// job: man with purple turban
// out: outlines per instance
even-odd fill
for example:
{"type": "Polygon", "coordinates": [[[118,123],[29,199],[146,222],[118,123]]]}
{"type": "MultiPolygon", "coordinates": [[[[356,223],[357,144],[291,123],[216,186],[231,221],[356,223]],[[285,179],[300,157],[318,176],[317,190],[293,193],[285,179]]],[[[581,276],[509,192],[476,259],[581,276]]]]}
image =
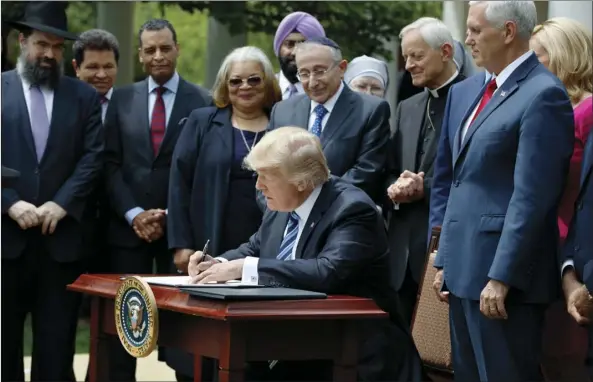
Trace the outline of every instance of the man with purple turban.
{"type": "Polygon", "coordinates": [[[297,70],[294,53],[294,49],[297,44],[309,39],[316,37],[325,37],[325,32],[323,27],[316,18],[309,14],[304,12],[293,12],[285,17],[278,26],[274,39],[274,51],[279,60],[281,70],[278,74],[278,79],[282,94],[284,100],[295,94],[303,93],[303,88],[297,77],[297,70]]]}

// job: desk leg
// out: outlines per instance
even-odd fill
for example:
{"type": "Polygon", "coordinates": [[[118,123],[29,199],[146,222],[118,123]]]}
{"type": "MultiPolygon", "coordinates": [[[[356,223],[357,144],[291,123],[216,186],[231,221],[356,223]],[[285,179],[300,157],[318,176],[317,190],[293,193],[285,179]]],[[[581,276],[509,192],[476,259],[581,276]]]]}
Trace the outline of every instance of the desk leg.
{"type": "Polygon", "coordinates": [[[194,354],[194,366],[193,370],[194,376],[194,382],[202,382],[202,377],[201,379],[202,373],[202,356],[199,354],[194,354]]]}
{"type": "Polygon", "coordinates": [[[228,323],[221,334],[222,345],[220,349],[219,360],[219,367],[218,382],[244,382],[245,364],[245,343],[244,338],[241,332],[242,328],[237,324],[228,323]]]}
{"type": "Polygon", "coordinates": [[[108,351],[109,335],[101,332],[104,301],[99,297],[93,296],[91,303],[90,341],[90,348],[88,372],[89,382],[97,382],[108,381],[109,360],[108,351]]]}
{"type": "Polygon", "coordinates": [[[353,382],[357,381],[357,351],[358,349],[357,334],[358,327],[357,322],[341,322],[342,330],[342,342],[341,351],[334,360],[333,375],[333,380],[343,382],[353,382]]]}

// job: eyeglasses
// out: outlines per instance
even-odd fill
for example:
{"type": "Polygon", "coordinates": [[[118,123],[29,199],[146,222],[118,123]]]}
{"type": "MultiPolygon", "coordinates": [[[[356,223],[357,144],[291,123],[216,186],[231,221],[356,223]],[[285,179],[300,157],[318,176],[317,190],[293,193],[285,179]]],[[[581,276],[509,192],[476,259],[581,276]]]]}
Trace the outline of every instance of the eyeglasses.
{"type": "Polygon", "coordinates": [[[316,69],[311,72],[306,70],[301,71],[297,72],[297,77],[300,82],[306,82],[310,80],[313,76],[318,79],[323,77],[329,72],[339,65],[335,63],[329,67],[325,69],[316,69]]]}
{"type": "Polygon", "coordinates": [[[251,87],[255,87],[259,86],[262,82],[263,80],[261,77],[257,76],[253,76],[245,79],[239,78],[232,78],[228,80],[228,83],[230,87],[237,88],[241,86],[246,83],[247,85],[251,87]]]}

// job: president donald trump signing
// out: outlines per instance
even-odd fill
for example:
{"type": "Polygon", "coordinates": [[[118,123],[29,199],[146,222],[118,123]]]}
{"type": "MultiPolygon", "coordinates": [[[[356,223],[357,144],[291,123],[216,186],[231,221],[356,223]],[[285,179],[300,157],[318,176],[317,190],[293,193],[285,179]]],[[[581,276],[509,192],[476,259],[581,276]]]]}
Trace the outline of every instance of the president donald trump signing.
{"type": "MultiPolygon", "coordinates": [[[[421,364],[410,335],[398,313],[397,295],[390,283],[388,260],[388,244],[382,220],[372,200],[361,190],[340,179],[331,176],[318,137],[299,127],[283,127],[267,133],[245,159],[245,165],[258,174],[256,187],[265,197],[267,205],[260,228],[247,243],[214,259],[198,251],[190,257],[189,273],[195,283],[240,279],[245,283],[295,288],[334,294],[345,294],[373,298],[380,307],[390,314],[390,319],[370,324],[361,328],[358,373],[361,381],[418,381],[421,377],[421,364]]],[[[331,364],[324,362],[285,362],[281,361],[270,370],[266,362],[261,369],[266,373],[257,375],[256,380],[331,380],[331,364]]],[[[252,364],[250,369],[254,371],[259,367],[252,364]]]]}

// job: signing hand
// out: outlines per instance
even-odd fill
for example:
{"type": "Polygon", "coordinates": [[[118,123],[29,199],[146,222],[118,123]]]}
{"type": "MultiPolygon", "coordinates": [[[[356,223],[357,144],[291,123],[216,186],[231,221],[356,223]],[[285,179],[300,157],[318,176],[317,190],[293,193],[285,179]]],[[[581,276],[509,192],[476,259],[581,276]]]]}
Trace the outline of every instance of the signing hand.
{"type": "Polygon", "coordinates": [[[436,294],[439,301],[443,302],[448,303],[448,298],[449,292],[447,291],[442,291],[443,281],[443,270],[439,269],[435,275],[435,278],[433,282],[433,290],[434,288],[436,294]]]}
{"type": "Polygon", "coordinates": [[[505,301],[509,288],[506,284],[496,280],[490,280],[481,293],[480,298],[480,311],[487,317],[493,319],[507,319],[508,317],[505,306],[505,301]]]}
{"type": "Polygon", "coordinates": [[[204,255],[202,251],[197,251],[189,256],[189,261],[188,272],[191,277],[194,277],[203,272],[209,268],[213,265],[221,261],[215,259],[209,255],[204,255]]]}
{"type": "Polygon", "coordinates": [[[164,226],[166,214],[164,209],[150,209],[139,214],[135,217],[132,223],[133,228],[138,237],[150,243],[161,238],[164,234],[164,226]]]}
{"type": "Polygon", "coordinates": [[[194,284],[203,284],[211,282],[223,282],[241,279],[243,270],[244,258],[227,262],[216,262],[200,273],[192,278],[191,283],[194,284]]]}
{"type": "Polygon", "coordinates": [[[188,273],[188,265],[191,255],[195,252],[191,249],[176,249],[174,253],[174,263],[177,269],[181,273],[188,273]]]}
{"type": "Polygon", "coordinates": [[[48,201],[41,206],[37,208],[36,212],[42,224],[42,234],[53,234],[58,223],[62,219],[67,215],[66,211],[59,205],[52,201],[48,201]]]}
{"type": "Polygon", "coordinates": [[[23,230],[36,226],[40,224],[40,220],[37,214],[37,209],[34,205],[24,201],[18,201],[9,208],[7,212],[10,218],[14,220],[23,230]]]}

